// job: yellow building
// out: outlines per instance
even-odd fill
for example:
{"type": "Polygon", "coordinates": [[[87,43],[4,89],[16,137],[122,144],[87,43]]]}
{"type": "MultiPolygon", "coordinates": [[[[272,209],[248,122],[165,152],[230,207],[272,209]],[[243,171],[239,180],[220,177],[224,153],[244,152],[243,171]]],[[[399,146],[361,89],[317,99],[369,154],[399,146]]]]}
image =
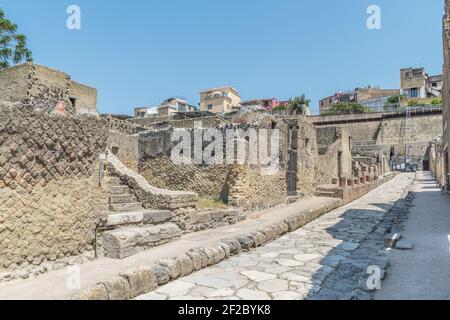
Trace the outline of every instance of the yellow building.
{"type": "Polygon", "coordinates": [[[210,89],[200,92],[200,111],[206,111],[218,114],[221,113],[225,113],[233,111],[233,107],[240,107],[241,99],[237,90],[231,86],[224,87],[220,87],[210,89]]]}

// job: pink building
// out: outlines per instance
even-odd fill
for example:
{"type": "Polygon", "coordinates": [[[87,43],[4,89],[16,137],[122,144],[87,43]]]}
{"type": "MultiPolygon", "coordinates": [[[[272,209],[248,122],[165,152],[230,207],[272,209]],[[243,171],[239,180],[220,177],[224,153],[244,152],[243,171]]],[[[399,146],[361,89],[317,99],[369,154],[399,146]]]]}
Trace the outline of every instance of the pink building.
{"type": "Polygon", "coordinates": [[[267,110],[269,111],[279,106],[280,102],[275,98],[271,98],[267,99],[256,99],[242,102],[241,105],[242,105],[242,109],[254,109],[267,110]]]}

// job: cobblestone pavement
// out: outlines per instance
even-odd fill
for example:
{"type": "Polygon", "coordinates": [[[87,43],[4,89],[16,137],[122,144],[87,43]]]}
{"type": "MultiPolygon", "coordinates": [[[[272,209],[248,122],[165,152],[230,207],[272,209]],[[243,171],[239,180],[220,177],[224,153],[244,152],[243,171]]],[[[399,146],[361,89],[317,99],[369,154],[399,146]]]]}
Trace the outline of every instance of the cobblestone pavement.
{"type": "Polygon", "coordinates": [[[383,271],[388,264],[384,251],[384,240],[386,232],[390,232],[396,216],[401,216],[404,220],[404,213],[406,192],[414,178],[414,174],[402,174],[360,199],[325,215],[298,230],[250,252],[233,257],[226,261],[175,281],[159,288],[154,292],[138,297],[139,300],[191,299],[200,300],[204,299],[227,300],[235,299],[252,300],[280,299],[287,300],[318,299],[371,299],[373,294],[360,288],[366,289],[367,266],[377,265],[383,271]]]}

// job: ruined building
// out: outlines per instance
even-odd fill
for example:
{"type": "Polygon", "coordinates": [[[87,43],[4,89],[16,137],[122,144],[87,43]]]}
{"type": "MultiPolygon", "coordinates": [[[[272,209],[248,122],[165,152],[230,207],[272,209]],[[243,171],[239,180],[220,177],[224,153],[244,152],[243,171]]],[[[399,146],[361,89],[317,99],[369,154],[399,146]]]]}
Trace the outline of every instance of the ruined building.
{"type": "Polygon", "coordinates": [[[97,106],[97,90],[74,81],[65,73],[32,63],[20,64],[0,71],[0,102],[4,104],[14,103],[28,106],[35,109],[41,109],[45,111],[50,111],[65,112],[69,114],[83,115],[81,114],[98,115],[97,106]]]}
{"type": "Polygon", "coordinates": [[[450,159],[449,154],[450,132],[450,63],[450,0],[445,0],[445,14],[443,18],[443,43],[444,65],[443,76],[444,80],[442,92],[443,118],[442,124],[443,128],[443,134],[430,144],[429,154],[431,170],[441,186],[448,191],[450,190],[450,159]]]}
{"type": "MultiPolygon", "coordinates": [[[[142,250],[169,242],[187,233],[237,223],[247,218],[248,213],[318,195],[339,198],[347,202],[367,192],[382,182],[381,178],[389,169],[380,155],[358,163],[352,160],[352,138],[348,129],[336,127],[318,128],[305,117],[279,118],[263,113],[249,111],[227,120],[215,114],[200,118],[140,119],[133,121],[96,116],[96,90],[75,83],[64,73],[33,64],[24,64],[0,72],[0,228],[0,281],[8,281],[26,274],[40,274],[53,267],[105,256],[116,259],[128,257],[142,250]],[[204,161],[178,164],[171,158],[178,142],[172,136],[182,128],[193,139],[185,153],[195,159],[195,148],[207,149],[207,139],[197,145],[195,138],[205,134],[206,128],[212,128],[221,136],[231,129],[244,132],[266,130],[270,135],[265,138],[278,143],[266,150],[275,156],[265,165],[235,161],[212,165],[204,161]],[[221,206],[210,205],[219,201],[221,206]]],[[[230,145],[242,145],[245,152],[255,143],[251,136],[236,135],[230,145]]],[[[213,154],[220,157],[215,148],[213,154]]]]}

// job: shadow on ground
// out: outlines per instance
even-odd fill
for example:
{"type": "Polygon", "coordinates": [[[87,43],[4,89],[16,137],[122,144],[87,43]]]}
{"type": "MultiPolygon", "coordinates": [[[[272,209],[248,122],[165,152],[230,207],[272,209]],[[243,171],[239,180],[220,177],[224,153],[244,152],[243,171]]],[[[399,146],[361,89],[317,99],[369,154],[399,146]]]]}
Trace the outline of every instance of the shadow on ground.
{"type": "Polygon", "coordinates": [[[410,192],[394,203],[372,203],[368,205],[374,209],[349,209],[341,216],[342,220],[326,230],[335,239],[344,241],[330,251],[319,263],[323,266],[313,276],[312,280],[314,284],[308,295],[307,299],[312,300],[363,300],[372,299],[374,292],[367,287],[368,273],[369,267],[377,267],[382,278],[389,264],[385,249],[385,236],[392,232],[396,233],[402,231],[403,223],[407,217],[414,194],[410,192]]]}

